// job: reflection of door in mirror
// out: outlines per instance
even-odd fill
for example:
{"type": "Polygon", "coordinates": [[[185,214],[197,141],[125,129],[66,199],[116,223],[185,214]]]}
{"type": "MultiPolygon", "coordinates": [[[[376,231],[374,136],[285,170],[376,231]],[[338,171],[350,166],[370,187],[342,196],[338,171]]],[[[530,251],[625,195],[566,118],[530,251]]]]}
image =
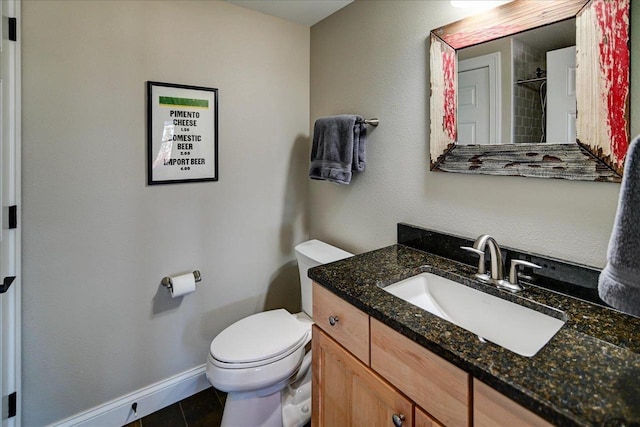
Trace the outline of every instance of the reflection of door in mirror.
{"type": "MultiPolygon", "coordinates": [[[[575,45],[575,19],[570,19],[558,23],[524,32],[514,36],[491,41],[458,50],[458,144],[495,144],[506,143],[575,142],[575,131],[572,139],[556,137],[552,139],[547,138],[546,119],[553,113],[546,111],[546,106],[552,104],[546,101],[548,90],[546,79],[548,69],[546,53],[566,47],[575,45]],[[495,85],[496,93],[491,83],[488,93],[498,101],[498,110],[493,109],[493,104],[486,106],[488,101],[480,98],[482,91],[477,88],[475,80],[465,85],[465,81],[478,76],[481,67],[491,66],[483,63],[496,54],[497,56],[493,63],[504,80],[498,79],[495,85]],[[489,126],[494,132],[488,137],[482,132],[475,114],[480,109],[475,106],[483,106],[490,109],[488,113],[489,126]]],[[[574,95],[573,102],[575,111],[575,69],[571,91],[574,95]]],[[[561,81],[567,81],[565,70],[561,70],[561,81]]],[[[563,135],[567,135],[565,124],[563,135]]],[[[575,48],[573,62],[575,66],[575,48]]],[[[563,100],[563,105],[570,101],[563,100]]],[[[554,70],[554,74],[560,70],[554,70]]]]}
{"type": "Polygon", "coordinates": [[[465,116],[466,112],[460,111],[462,103],[466,100],[458,93],[458,109],[457,113],[458,127],[458,144],[477,144],[481,145],[492,144],[511,143],[513,130],[511,124],[511,105],[512,91],[510,83],[512,73],[510,40],[505,38],[458,50],[457,55],[458,77],[458,89],[460,90],[462,75],[465,71],[487,66],[489,70],[489,94],[493,96],[494,101],[488,101],[490,105],[489,115],[491,134],[489,138],[476,137],[474,142],[471,142],[462,135],[460,122],[468,120],[465,116]]]}
{"type": "Polygon", "coordinates": [[[554,143],[571,143],[576,140],[576,118],[577,112],[575,87],[576,65],[576,50],[575,46],[565,48],[547,52],[547,85],[548,89],[547,106],[547,142],[554,143]]]}
{"type": "Polygon", "coordinates": [[[496,144],[498,140],[500,102],[499,91],[500,71],[500,53],[479,56],[458,62],[458,144],[496,144]]]}

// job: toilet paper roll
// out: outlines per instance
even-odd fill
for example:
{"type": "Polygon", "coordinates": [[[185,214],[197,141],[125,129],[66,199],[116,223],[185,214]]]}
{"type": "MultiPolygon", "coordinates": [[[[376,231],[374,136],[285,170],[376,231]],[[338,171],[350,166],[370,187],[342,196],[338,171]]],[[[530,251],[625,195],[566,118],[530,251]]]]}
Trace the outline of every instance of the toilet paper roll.
{"type": "Polygon", "coordinates": [[[194,292],[196,287],[194,275],[191,273],[171,277],[171,281],[172,285],[170,291],[172,298],[176,298],[190,293],[194,292]]]}

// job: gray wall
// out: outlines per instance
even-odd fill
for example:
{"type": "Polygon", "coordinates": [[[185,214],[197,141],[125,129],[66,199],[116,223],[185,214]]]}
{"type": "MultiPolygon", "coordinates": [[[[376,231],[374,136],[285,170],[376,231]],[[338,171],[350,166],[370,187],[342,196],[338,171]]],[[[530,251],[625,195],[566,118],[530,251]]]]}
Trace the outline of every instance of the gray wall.
{"type": "MultiPolygon", "coordinates": [[[[354,178],[349,186],[337,186],[314,180],[309,184],[310,236],[339,244],[348,250],[356,252],[377,248],[396,242],[395,223],[401,221],[473,238],[483,233],[494,235],[501,244],[599,267],[604,266],[608,241],[613,223],[620,185],[615,184],[438,173],[429,172],[429,80],[428,41],[429,31],[463,17],[467,12],[451,7],[449,1],[357,1],[311,28],[311,119],[327,115],[352,112],[381,119],[380,127],[370,130],[367,151],[367,171],[354,178]]],[[[640,68],[632,66],[632,135],[640,132],[640,121],[636,115],[640,108],[640,68]]],[[[639,31],[633,33],[633,65],[640,61],[639,31]]],[[[632,22],[640,22],[638,10],[634,8],[632,22]]]]}
{"type": "Polygon", "coordinates": [[[308,149],[309,99],[309,28],[221,2],[149,1],[26,1],[22,1],[23,133],[23,404],[24,426],[43,426],[205,363],[211,338],[233,321],[267,307],[299,308],[299,288],[292,247],[307,237],[304,214],[308,149]],[[146,187],[146,161],[145,82],[149,80],[220,88],[219,132],[220,182],[146,187]],[[196,293],[173,301],[159,283],[164,275],[186,272],[198,267],[204,278],[196,293]]]}

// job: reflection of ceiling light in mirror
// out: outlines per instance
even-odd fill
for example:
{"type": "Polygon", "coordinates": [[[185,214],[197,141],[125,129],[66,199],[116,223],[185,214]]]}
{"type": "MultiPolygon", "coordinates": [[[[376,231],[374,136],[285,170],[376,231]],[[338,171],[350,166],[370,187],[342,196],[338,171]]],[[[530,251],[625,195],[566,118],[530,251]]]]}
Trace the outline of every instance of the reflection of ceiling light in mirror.
{"type": "Polygon", "coordinates": [[[508,3],[513,0],[500,0],[496,1],[490,0],[451,0],[450,2],[453,7],[462,8],[472,9],[477,10],[487,10],[499,6],[503,4],[508,3]]]}

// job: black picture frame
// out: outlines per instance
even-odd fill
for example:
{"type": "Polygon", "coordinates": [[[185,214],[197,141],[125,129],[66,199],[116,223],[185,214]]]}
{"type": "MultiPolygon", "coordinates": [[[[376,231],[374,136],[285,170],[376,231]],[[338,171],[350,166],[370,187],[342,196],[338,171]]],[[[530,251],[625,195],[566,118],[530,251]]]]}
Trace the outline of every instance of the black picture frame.
{"type": "Polygon", "coordinates": [[[214,88],[148,81],[147,86],[147,185],[218,181],[218,89],[214,88]]]}

